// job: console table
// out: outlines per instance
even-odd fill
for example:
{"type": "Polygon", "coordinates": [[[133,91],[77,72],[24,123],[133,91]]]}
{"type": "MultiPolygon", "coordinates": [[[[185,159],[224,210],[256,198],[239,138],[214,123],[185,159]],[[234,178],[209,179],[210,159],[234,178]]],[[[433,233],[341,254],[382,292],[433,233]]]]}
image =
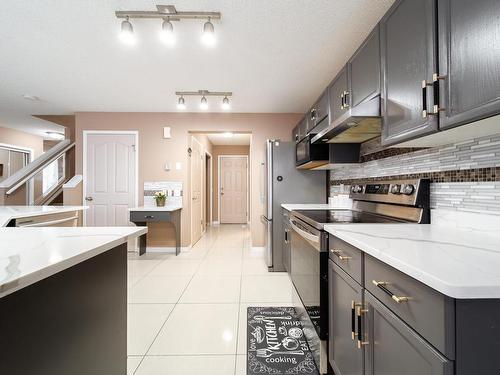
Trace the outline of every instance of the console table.
{"type": "MultiPolygon", "coordinates": [[[[182,207],[178,206],[152,207],[145,207],[140,207],[129,209],[130,217],[130,221],[139,226],[147,226],[147,223],[152,222],[159,222],[172,223],[175,229],[176,245],[176,255],[180,254],[181,240],[181,211],[182,207]]],[[[146,234],[139,236],[139,255],[143,255],[146,251],[146,234]]]]}

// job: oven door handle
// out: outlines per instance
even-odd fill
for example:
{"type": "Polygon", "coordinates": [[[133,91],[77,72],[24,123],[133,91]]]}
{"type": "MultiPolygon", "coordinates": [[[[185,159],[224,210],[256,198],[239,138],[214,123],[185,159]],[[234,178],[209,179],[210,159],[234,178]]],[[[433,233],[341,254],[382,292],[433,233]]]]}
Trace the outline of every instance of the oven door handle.
{"type": "Polygon", "coordinates": [[[320,243],[320,236],[317,236],[307,232],[303,230],[296,226],[294,221],[292,220],[290,220],[290,224],[293,230],[295,231],[304,238],[314,243],[319,245],[320,243]]]}

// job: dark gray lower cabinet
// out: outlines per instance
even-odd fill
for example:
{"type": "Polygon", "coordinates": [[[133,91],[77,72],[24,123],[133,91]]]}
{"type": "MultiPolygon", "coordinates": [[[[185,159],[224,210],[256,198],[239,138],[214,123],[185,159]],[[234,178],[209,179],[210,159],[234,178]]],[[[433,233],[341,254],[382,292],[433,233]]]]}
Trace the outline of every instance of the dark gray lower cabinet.
{"type": "Polygon", "coordinates": [[[440,354],[408,326],[373,296],[365,290],[365,305],[366,311],[364,321],[365,325],[363,335],[364,340],[366,375],[453,375],[453,363],[440,354]]]}
{"type": "Polygon", "coordinates": [[[291,262],[291,244],[290,239],[291,233],[291,229],[289,221],[289,212],[283,209],[283,264],[286,271],[290,274],[291,266],[290,268],[291,262]]]}
{"type": "Polygon", "coordinates": [[[438,0],[439,23],[439,73],[442,77],[440,81],[440,104],[443,108],[439,116],[440,126],[443,129],[463,124],[500,113],[500,23],[498,18],[500,13],[500,0],[438,0]]]}
{"type": "Polygon", "coordinates": [[[329,362],[336,375],[363,375],[364,371],[363,364],[364,358],[363,354],[364,350],[357,347],[357,323],[356,309],[362,305],[362,287],[338,266],[329,259],[329,312],[330,316],[329,323],[329,362]]]}
{"type": "Polygon", "coordinates": [[[382,144],[387,145],[394,144],[438,131],[438,116],[430,115],[434,104],[431,86],[421,86],[423,81],[432,86],[433,74],[437,72],[436,4],[434,0],[398,0],[380,22],[381,61],[382,81],[381,99],[383,123],[382,134],[382,144]]]}

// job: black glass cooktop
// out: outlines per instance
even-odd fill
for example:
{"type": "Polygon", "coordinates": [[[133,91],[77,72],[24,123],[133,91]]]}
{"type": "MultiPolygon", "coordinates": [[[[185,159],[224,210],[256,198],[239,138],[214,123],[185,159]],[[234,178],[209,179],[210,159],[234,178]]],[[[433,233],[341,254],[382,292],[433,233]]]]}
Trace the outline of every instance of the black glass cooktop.
{"type": "Polygon", "coordinates": [[[295,211],[298,215],[308,219],[307,221],[312,221],[318,224],[345,223],[390,223],[399,222],[395,219],[391,218],[359,211],[345,210],[299,210],[295,211]]]}

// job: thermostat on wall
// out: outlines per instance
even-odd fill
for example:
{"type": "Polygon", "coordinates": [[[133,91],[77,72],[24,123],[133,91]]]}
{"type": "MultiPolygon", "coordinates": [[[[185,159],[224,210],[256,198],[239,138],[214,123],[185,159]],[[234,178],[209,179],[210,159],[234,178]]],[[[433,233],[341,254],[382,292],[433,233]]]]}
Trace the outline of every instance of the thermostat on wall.
{"type": "Polygon", "coordinates": [[[164,127],[163,130],[163,138],[166,139],[170,139],[171,137],[171,128],[169,127],[164,127]]]}

